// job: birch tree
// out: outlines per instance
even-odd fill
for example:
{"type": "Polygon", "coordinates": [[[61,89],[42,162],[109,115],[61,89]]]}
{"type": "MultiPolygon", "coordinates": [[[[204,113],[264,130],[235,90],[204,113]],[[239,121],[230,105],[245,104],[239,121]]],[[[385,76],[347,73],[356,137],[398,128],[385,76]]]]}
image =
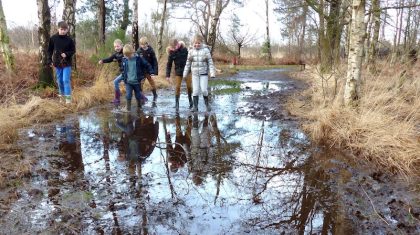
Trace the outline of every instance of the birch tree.
{"type": "Polygon", "coordinates": [[[3,58],[4,59],[7,71],[12,72],[14,71],[14,57],[10,48],[9,43],[10,40],[8,35],[6,21],[1,0],[0,1],[0,47],[3,58]]]}
{"type": "Polygon", "coordinates": [[[352,19],[351,23],[349,52],[347,68],[347,76],[346,80],[344,96],[344,100],[346,105],[356,105],[357,100],[360,98],[360,86],[362,63],[363,53],[363,49],[366,29],[364,20],[366,0],[353,0],[351,5],[352,9],[352,19]]]}
{"type": "Polygon", "coordinates": [[[48,4],[48,0],[37,0],[38,15],[39,23],[38,30],[39,52],[39,80],[38,84],[42,87],[49,86],[53,86],[54,84],[52,69],[48,63],[48,46],[50,38],[51,20],[51,16],[50,9],[48,4]]]}
{"type": "Polygon", "coordinates": [[[266,34],[265,49],[267,54],[267,58],[270,63],[272,62],[271,44],[270,40],[269,25],[269,4],[268,0],[265,0],[265,7],[266,25],[266,34]]]}
{"type": "Polygon", "coordinates": [[[139,38],[138,31],[139,33],[138,26],[138,0],[134,0],[133,3],[133,14],[132,31],[132,43],[136,51],[139,47],[139,38]]]}

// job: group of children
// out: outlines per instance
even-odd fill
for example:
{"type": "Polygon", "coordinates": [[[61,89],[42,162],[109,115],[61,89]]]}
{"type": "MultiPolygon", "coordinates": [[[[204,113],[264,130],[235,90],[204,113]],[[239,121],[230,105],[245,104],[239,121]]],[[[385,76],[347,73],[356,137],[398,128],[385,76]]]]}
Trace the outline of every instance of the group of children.
{"type": "MultiPolygon", "coordinates": [[[[208,85],[208,77],[215,77],[215,69],[209,49],[203,42],[204,40],[202,36],[198,35],[194,37],[192,47],[188,50],[183,42],[176,39],[171,40],[167,49],[168,57],[166,69],[166,78],[169,82],[172,64],[175,64],[176,83],[175,98],[175,107],[178,112],[179,107],[180,89],[183,78],[186,82],[190,109],[197,112],[200,92],[202,92],[207,111],[210,111],[207,87],[208,85]]],[[[154,102],[157,98],[156,85],[154,81],[156,75],[158,75],[158,64],[155,52],[149,44],[146,37],[142,37],[139,41],[140,47],[136,52],[131,44],[124,45],[120,38],[114,41],[114,52],[110,57],[100,60],[99,64],[114,62],[119,64],[119,74],[114,80],[115,95],[113,101],[116,105],[120,103],[121,92],[119,88],[120,82],[124,80],[126,91],[127,111],[131,111],[131,104],[133,93],[137,101],[137,106],[140,108],[147,99],[142,93],[142,86],[147,78],[152,90],[154,102]]],[[[64,97],[67,104],[71,102],[71,63],[75,50],[74,41],[67,35],[68,29],[68,25],[64,22],[58,22],[58,33],[52,36],[49,43],[48,54],[49,64],[55,68],[60,97],[64,97]]]]}

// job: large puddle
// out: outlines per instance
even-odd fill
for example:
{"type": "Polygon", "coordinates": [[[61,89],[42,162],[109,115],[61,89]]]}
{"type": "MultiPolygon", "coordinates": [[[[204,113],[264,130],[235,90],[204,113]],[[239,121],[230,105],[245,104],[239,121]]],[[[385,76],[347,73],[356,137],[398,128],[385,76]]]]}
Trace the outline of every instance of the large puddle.
{"type": "MultiPolygon", "coordinates": [[[[161,91],[155,107],[149,102],[143,110],[124,113],[117,110],[110,105],[93,109],[55,124],[22,131],[20,143],[26,158],[39,158],[30,181],[22,185],[19,198],[1,220],[3,225],[0,230],[2,234],[44,233],[121,234],[278,234],[282,232],[295,234],[336,233],[345,225],[342,221],[336,193],[322,167],[313,160],[313,152],[307,138],[293,121],[263,119],[241,114],[240,110],[252,103],[252,94],[281,92],[293,89],[293,81],[281,76],[281,70],[270,70],[241,73],[233,78],[241,82],[241,92],[211,96],[212,112],[193,114],[187,111],[187,96],[181,96],[180,113],[175,114],[173,91],[161,91]]],[[[199,110],[205,110],[201,97],[199,110]]]]}

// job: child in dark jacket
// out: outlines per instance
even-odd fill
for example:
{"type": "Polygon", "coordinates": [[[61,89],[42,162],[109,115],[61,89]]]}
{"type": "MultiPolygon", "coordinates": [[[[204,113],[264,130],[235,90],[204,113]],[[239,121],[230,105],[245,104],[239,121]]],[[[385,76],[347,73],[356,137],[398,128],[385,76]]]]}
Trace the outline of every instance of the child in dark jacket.
{"type": "Polygon", "coordinates": [[[73,40],[67,35],[68,31],[68,25],[64,21],[58,22],[58,33],[54,35],[50,38],[48,50],[48,63],[55,67],[57,83],[59,90],[59,95],[60,97],[64,96],[66,104],[71,104],[71,75],[72,57],[75,53],[75,45],[73,40]]]}
{"type": "Polygon", "coordinates": [[[134,89],[137,102],[139,108],[141,108],[141,101],[142,95],[140,86],[141,82],[144,78],[144,74],[147,73],[154,77],[153,69],[148,62],[141,57],[134,53],[134,49],[132,45],[128,44],[123,47],[123,51],[124,57],[122,61],[123,72],[122,74],[126,87],[127,111],[131,111],[131,105],[132,93],[134,89]]]}
{"type": "MultiPolygon", "coordinates": [[[[176,85],[175,96],[175,107],[177,111],[179,108],[179,101],[180,97],[181,85],[183,78],[183,73],[186,63],[188,55],[188,50],[183,42],[176,39],[172,39],[169,44],[168,49],[167,47],[168,59],[166,69],[166,78],[169,82],[170,78],[170,75],[173,63],[175,64],[176,85]]],[[[185,80],[187,88],[187,92],[189,101],[190,110],[193,106],[192,95],[192,80],[191,76],[187,76],[185,80]]]]}
{"type": "Polygon", "coordinates": [[[119,39],[115,39],[113,45],[114,43],[114,47],[115,51],[110,57],[103,59],[98,62],[100,64],[106,63],[117,62],[119,66],[120,74],[113,80],[115,92],[115,97],[113,101],[114,104],[119,104],[120,100],[121,92],[119,88],[119,83],[123,80],[122,75],[123,69],[122,64],[122,60],[124,56],[123,53],[123,42],[119,39]]]}
{"type": "MultiPolygon", "coordinates": [[[[146,37],[142,37],[141,39],[140,37],[139,44],[140,46],[136,53],[145,59],[151,66],[153,70],[153,75],[158,75],[158,63],[155,52],[154,51],[152,47],[148,44],[148,40],[146,37]]],[[[154,100],[158,99],[157,98],[156,86],[154,81],[149,73],[146,73],[145,76],[149,83],[152,89],[154,100]]],[[[141,85],[143,86],[144,80],[143,81],[141,85]]]]}

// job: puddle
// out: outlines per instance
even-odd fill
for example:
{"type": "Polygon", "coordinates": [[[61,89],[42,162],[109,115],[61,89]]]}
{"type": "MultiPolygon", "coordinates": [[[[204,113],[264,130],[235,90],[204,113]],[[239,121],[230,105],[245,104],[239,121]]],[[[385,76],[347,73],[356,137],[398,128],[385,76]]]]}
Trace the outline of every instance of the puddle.
{"type": "MultiPolygon", "coordinates": [[[[20,143],[24,151],[24,158],[39,158],[32,177],[19,191],[19,198],[1,218],[0,234],[46,233],[119,234],[277,234],[282,231],[291,234],[344,234],[336,231],[352,231],[349,224],[344,222],[342,206],[338,199],[337,188],[333,186],[336,178],[332,179],[324,167],[314,160],[314,153],[307,138],[292,120],[264,120],[235,113],[237,109],[249,103],[243,93],[216,95],[211,98],[212,112],[193,114],[187,111],[187,96],[181,96],[180,114],[175,115],[172,92],[162,90],[155,108],[149,102],[141,112],[123,113],[108,106],[96,108],[76,116],[68,117],[65,121],[22,132],[20,143]]],[[[263,90],[280,92],[288,88],[289,80],[275,82],[249,81],[246,77],[242,86],[250,86],[249,93],[263,90]]],[[[277,71],[259,72],[268,76],[278,76],[277,71]]],[[[200,97],[200,110],[204,110],[203,101],[200,97]]]]}

